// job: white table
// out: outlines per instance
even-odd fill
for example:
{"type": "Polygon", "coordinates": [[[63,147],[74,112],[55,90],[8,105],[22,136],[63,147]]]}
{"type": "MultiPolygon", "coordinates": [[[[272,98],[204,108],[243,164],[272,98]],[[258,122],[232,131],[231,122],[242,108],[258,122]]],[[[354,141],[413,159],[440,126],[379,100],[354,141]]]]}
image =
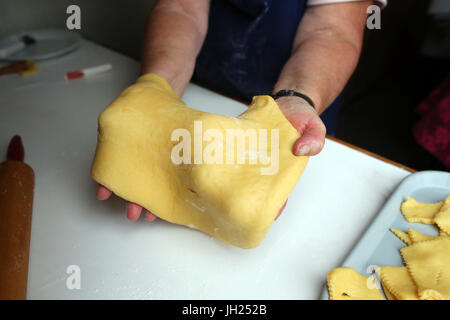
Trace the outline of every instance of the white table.
{"type": "MultiPolygon", "coordinates": [[[[304,173],[289,199],[288,204],[281,218],[274,223],[262,245],[252,250],[244,250],[226,245],[200,232],[159,220],[152,223],[142,220],[131,222],[125,218],[125,202],[117,198],[102,202],[95,198],[96,185],[88,175],[96,143],[97,115],[122,90],[137,78],[139,66],[138,62],[85,40],[83,46],[72,54],[40,64],[41,72],[28,78],[12,75],[0,77],[0,148],[5,152],[10,139],[15,133],[22,136],[26,152],[26,161],[35,169],[36,179],[31,245],[28,295],[29,299],[95,299],[99,298],[138,299],[315,299],[319,297],[328,272],[341,263],[395,187],[409,172],[328,139],[321,154],[311,159],[304,173]],[[27,84],[70,71],[105,63],[112,63],[113,71],[87,79],[78,79],[67,83],[63,80],[22,87],[27,84]],[[81,289],[68,290],[66,286],[66,270],[69,265],[78,265],[81,270],[81,289]]],[[[191,84],[182,99],[189,105],[207,111],[237,116],[246,107],[235,101],[191,84]]]]}

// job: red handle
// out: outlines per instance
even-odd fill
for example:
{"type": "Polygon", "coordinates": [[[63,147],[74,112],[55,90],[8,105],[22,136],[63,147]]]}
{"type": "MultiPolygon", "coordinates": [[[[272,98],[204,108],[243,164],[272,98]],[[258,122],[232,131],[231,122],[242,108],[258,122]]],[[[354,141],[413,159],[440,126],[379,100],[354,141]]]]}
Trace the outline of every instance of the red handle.
{"type": "Polygon", "coordinates": [[[8,148],[7,155],[7,160],[14,160],[23,162],[24,160],[24,148],[22,143],[21,138],[19,135],[15,135],[11,140],[8,148]]]}

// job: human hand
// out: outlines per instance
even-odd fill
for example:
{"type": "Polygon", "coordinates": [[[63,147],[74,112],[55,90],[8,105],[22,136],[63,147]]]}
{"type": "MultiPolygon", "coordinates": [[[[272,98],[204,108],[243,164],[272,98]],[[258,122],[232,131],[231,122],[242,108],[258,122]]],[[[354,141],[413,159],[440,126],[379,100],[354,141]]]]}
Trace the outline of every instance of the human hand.
{"type": "MultiPolygon", "coordinates": [[[[326,128],[315,109],[298,97],[287,96],[278,98],[276,101],[280,109],[293,126],[298,132],[300,136],[293,145],[292,151],[294,155],[303,156],[310,156],[318,154],[323,148],[325,140],[326,128]]],[[[286,205],[287,200],[279,212],[275,219],[276,219],[280,216],[286,205]]]]}
{"type": "MultiPolygon", "coordinates": [[[[282,97],[277,99],[277,103],[283,113],[300,134],[300,138],[294,143],[293,149],[293,153],[297,155],[314,155],[320,152],[324,144],[326,130],[323,123],[315,110],[305,102],[297,97],[282,97]]],[[[128,219],[134,221],[140,217],[142,210],[142,206],[131,202],[127,202],[126,210],[128,219]]],[[[106,200],[111,196],[112,192],[100,184],[97,191],[97,198],[100,200],[106,200]]],[[[158,216],[145,209],[145,219],[149,221],[154,221],[158,216]]],[[[275,219],[279,217],[286,205],[286,202],[279,211],[275,219]]]]}
{"type": "MultiPolygon", "coordinates": [[[[139,205],[131,202],[127,202],[126,209],[127,217],[128,219],[133,221],[137,220],[140,216],[142,211],[142,206],[139,205]]],[[[99,185],[97,191],[97,198],[100,200],[106,200],[111,196],[112,192],[105,187],[101,185],[99,185]]],[[[145,209],[144,208],[145,214],[145,219],[149,221],[153,221],[157,218],[156,215],[145,209]]]]}
{"type": "MultiPolygon", "coordinates": [[[[127,202],[126,211],[127,218],[132,221],[136,221],[140,217],[142,210],[142,206],[131,202],[127,202]]],[[[99,184],[97,191],[97,198],[100,200],[107,200],[111,196],[112,192],[105,187],[99,184]]],[[[146,209],[144,209],[145,215],[145,220],[149,221],[153,221],[158,217],[146,209]]],[[[279,211],[275,219],[276,220],[280,215],[286,205],[287,200],[279,211]]]]}
{"type": "Polygon", "coordinates": [[[280,109],[293,126],[298,131],[300,138],[294,143],[292,151],[294,155],[303,156],[312,156],[318,154],[322,149],[325,142],[326,128],[315,109],[310,106],[307,102],[298,97],[287,96],[278,98],[276,101],[280,109]]]}

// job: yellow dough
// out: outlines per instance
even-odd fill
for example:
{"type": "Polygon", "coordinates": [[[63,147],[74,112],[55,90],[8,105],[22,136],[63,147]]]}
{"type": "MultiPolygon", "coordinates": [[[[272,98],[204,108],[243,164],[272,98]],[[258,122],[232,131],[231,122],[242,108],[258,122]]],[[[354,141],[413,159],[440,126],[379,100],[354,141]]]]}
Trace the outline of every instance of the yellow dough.
{"type": "Polygon", "coordinates": [[[450,236],[450,196],[447,196],[442,207],[438,213],[436,215],[434,219],[434,223],[440,228],[441,232],[445,233],[445,234],[450,236]]]}
{"type": "Polygon", "coordinates": [[[450,238],[446,237],[440,237],[436,239],[419,242],[401,249],[401,253],[412,279],[416,285],[418,290],[418,295],[421,300],[446,300],[450,299],[450,238]]]}
{"type": "Polygon", "coordinates": [[[409,196],[406,201],[401,204],[401,211],[405,218],[409,222],[420,222],[426,224],[433,224],[434,218],[441,208],[444,202],[432,203],[425,203],[419,202],[409,196]]]}
{"type": "Polygon", "coordinates": [[[441,237],[445,237],[445,235],[433,236],[423,234],[417,231],[410,228],[408,230],[409,236],[413,244],[414,243],[430,240],[436,239],[441,237]]]}
{"type": "MultiPolygon", "coordinates": [[[[299,135],[282,113],[271,96],[256,96],[247,110],[237,118],[207,113],[189,108],[177,96],[166,81],[154,74],[148,74],[139,78],[135,84],[123,91],[117,99],[101,113],[99,118],[98,143],[91,171],[92,178],[126,200],[139,204],[164,220],[198,229],[227,243],[243,248],[253,248],[259,245],[264,238],[275,217],[299,179],[307,163],[307,157],[297,157],[292,154],[292,147],[299,135]],[[275,167],[275,157],[270,157],[268,163],[249,164],[253,150],[248,147],[244,164],[195,163],[195,150],[200,150],[200,161],[206,154],[219,157],[220,153],[211,152],[211,145],[217,142],[213,135],[208,142],[204,135],[202,146],[196,148],[195,122],[201,123],[203,135],[211,128],[225,137],[227,129],[239,130],[267,130],[267,155],[272,156],[271,139],[276,135],[270,130],[279,129],[278,170],[273,174],[262,174],[262,170],[275,167]],[[191,164],[175,164],[171,157],[181,142],[192,145],[191,164]],[[186,129],[192,141],[181,139],[173,141],[172,136],[176,129],[186,129]]],[[[189,158],[184,150],[177,155],[189,158]]]]}
{"type": "MultiPolygon", "coordinates": [[[[401,267],[385,266],[379,268],[382,288],[384,293],[389,300],[450,300],[450,237],[448,233],[450,225],[450,195],[444,201],[430,204],[419,202],[409,196],[406,201],[402,203],[401,208],[402,213],[409,222],[420,222],[428,224],[436,223],[440,229],[440,234],[436,236],[427,235],[410,228],[407,233],[391,227],[390,231],[408,246],[400,249],[401,254],[406,265],[401,267]]],[[[339,268],[331,271],[328,276],[329,299],[378,299],[370,295],[374,292],[368,292],[367,286],[363,283],[369,281],[367,277],[360,275],[350,268],[339,268]]]]}
{"type": "Polygon", "coordinates": [[[382,284],[382,288],[385,295],[388,301],[389,300],[397,300],[395,296],[387,289],[383,283],[382,284]]]}
{"type": "Polygon", "coordinates": [[[398,300],[418,300],[417,289],[410,276],[408,271],[406,267],[381,266],[380,269],[380,274],[381,280],[383,287],[387,289],[385,292],[388,297],[387,291],[398,300]]]}
{"type": "Polygon", "coordinates": [[[386,300],[380,291],[376,286],[373,280],[369,279],[369,277],[361,275],[352,268],[345,267],[337,268],[329,272],[327,281],[329,293],[329,300],[386,300]]]}
{"type": "Polygon", "coordinates": [[[391,232],[396,236],[403,242],[408,245],[412,243],[409,235],[406,233],[400,230],[394,228],[390,228],[391,232]]]}

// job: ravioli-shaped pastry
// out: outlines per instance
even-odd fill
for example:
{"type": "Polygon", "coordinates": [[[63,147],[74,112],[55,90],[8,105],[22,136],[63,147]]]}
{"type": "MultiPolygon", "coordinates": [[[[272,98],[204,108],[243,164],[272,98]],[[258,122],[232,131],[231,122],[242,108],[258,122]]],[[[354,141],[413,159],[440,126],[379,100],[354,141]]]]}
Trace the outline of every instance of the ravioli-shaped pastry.
{"type": "Polygon", "coordinates": [[[431,240],[436,239],[442,237],[442,235],[436,236],[427,235],[419,232],[410,228],[409,227],[408,232],[409,236],[413,244],[418,242],[431,240]]]}
{"type": "Polygon", "coordinates": [[[436,215],[434,219],[434,223],[440,228],[440,231],[445,233],[445,234],[450,236],[450,196],[447,196],[445,200],[443,205],[440,210],[436,215]]]}
{"type": "Polygon", "coordinates": [[[418,297],[422,300],[450,300],[450,238],[444,237],[440,237],[436,239],[419,242],[401,249],[401,254],[406,264],[411,277],[416,285],[418,290],[418,297]]]}
{"type": "Polygon", "coordinates": [[[394,228],[390,228],[391,232],[396,236],[403,242],[408,245],[412,243],[409,235],[406,233],[400,230],[394,228]]]}
{"type": "Polygon", "coordinates": [[[388,301],[389,300],[397,300],[395,296],[387,289],[383,283],[382,284],[382,288],[385,295],[388,301]]]}
{"type": "Polygon", "coordinates": [[[352,268],[346,267],[342,267],[340,268],[336,268],[329,272],[327,282],[330,300],[386,300],[376,285],[374,279],[360,274],[352,268]]]}
{"type": "Polygon", "coordinates": [[[410,228],[408,228],[408,233],[406,233],[400,230],[394,228],[390,228],[391,232],[396,236],[403,242],[408,245],[410,245],[417,242],[435,239],[440,237],[443,236],[448,236],[444,233],[442,233],[438,236],[433,236],[424,234],[410,228]]]}
{"type": "Polygon", "coordinates": [[[435,215],[439,212],[444,202],[432,203],[423,203],[415,200],[409,196],[401,205],[401,211],[405,218],[409,222],[418,222],[426,224],[433,224],[435,215]]]}
{"type": "Polygon", "coordinates": [[[198,229],[227,243],[243,248],[254,248],[260,244],[281,208],[300,177],[307,163],[307,157],[293,156],[292,147],[299,135],[282,113],[274,100],[269,96],[259,96],[254,98],[249,108],[237,118],[207,113],[189,108],[177,96],[166,81],[155,74],[148,74],[139,78],[136,83],[122,92],[117,99],[101,113],[99,120],[97,148],[91,170],[92,178],[126,200],[139,204],[164,220],[198,229]],[[251,133],[256,133],[257,144],[252,139],[251,133]],[[240,142],[243,151],[238,154],[240,142]],[[239,140],[238,133],[245,140],[239,140]]]}
{"type": "Polygon", "coordinates": [[[380,276],[382,284],[385,289],[385,293],[389,298],[388,292],[397,300],[418,300],[417,289],[409,274],[409,273],[406,267],[382,266],[380,269],[380,276]]]}

